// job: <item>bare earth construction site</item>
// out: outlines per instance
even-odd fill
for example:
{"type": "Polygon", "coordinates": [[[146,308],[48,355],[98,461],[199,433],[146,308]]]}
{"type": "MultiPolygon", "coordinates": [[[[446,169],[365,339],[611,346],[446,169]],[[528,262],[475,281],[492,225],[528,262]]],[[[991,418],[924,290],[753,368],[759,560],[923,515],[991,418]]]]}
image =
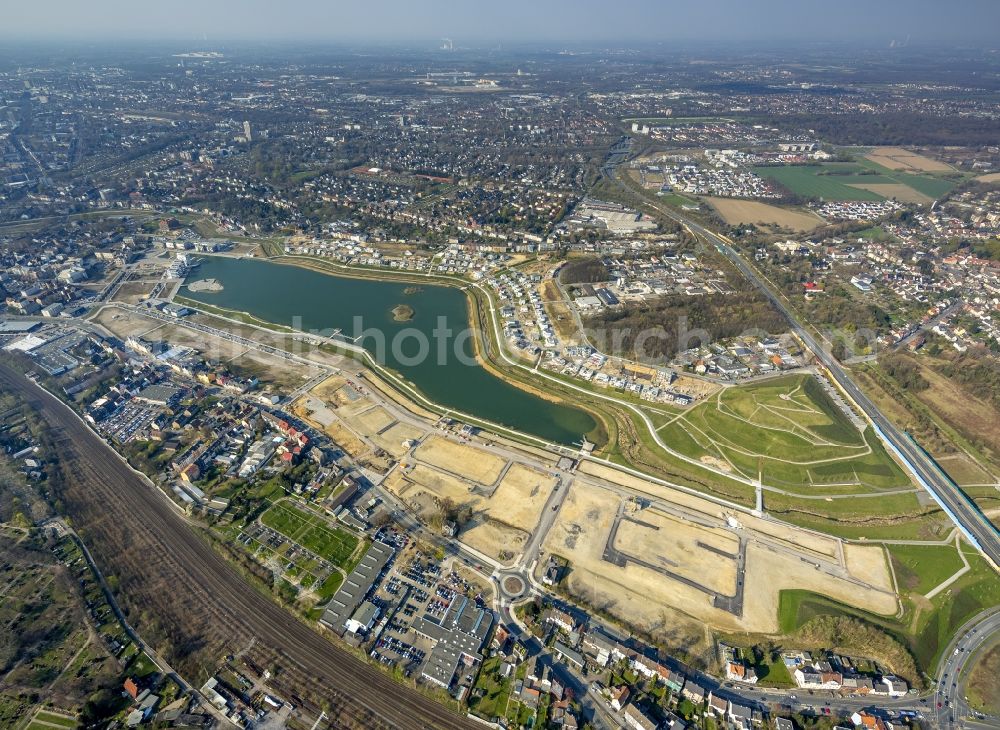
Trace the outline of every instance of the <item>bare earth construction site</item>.
{"type": "MultiPolygon", "coordinates": [[[[382,449],[400,461],[381,482],[426,523],[440,525],[444,506],[469,509],[469,521],[460,527],[458,540],[504,569],[540,567],[549,554],[569,562],[566,588],[575,597],[653,635],[674,635],[681,628],[704,638],[698,624],[723,632],[778,633],[779,594],[785,589],[807,589],[873,613],[890,616],[898,613],[899,604],[886,553],[882,546],[858,544],[727,506],[704,496],[630,475],[588,459],[565,471],[553,455],[502,442],[469,441],[420,423],[412,414],[334,377],[301,400],[297,411],[345,444],[358,459],[382,449]]],[[[768,390],[796,393],[802,382],[794,379],[787,387],[768,390]]],[[[822,414],[814,414],[815,422],[827,423],[822,414]]]]}

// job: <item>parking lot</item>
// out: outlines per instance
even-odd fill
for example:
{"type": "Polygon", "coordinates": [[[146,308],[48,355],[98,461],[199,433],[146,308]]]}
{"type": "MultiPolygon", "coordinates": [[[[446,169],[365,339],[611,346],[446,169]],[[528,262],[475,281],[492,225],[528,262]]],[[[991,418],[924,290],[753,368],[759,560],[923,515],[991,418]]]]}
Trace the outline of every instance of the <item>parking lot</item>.
{"type": "MultiPolygon", "coordinates": [[[[406,676],[418,676],[427,657],[435,643],[413,629],[413,621],[422,616],[442,620],[456,596],[470,592],[473,587],[454,571],[445,568],[431,556],[414,550],[398,561],[372,597],[372,601],[379,606],[387,620],[380,633],[374,632],[375,643],[370,652],[372,657],[386,665],[400,667],[406,676]]],[[[476,595],[477,603],[482,604],[483,598],[476,595]]]]}
{"type": "Polygon", "coordinates": [[[109,417],[99,423],[98,427],[100,431],[115,441],[123,444],[128,443],[145,430],[149,425],[161,412],[160,408],[138,401],[129,401],[109,417]]]}

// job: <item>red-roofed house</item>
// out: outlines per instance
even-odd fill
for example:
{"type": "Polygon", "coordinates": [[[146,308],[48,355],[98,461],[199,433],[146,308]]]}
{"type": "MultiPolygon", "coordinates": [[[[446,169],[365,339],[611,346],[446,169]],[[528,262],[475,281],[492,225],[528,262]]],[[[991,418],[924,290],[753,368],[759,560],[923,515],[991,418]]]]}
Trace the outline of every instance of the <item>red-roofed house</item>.
{"type": "Polygon", "coordinates": [[[129,695],[134,701],[137,697],[140,691],[134,680],[130,677],[128,677],[123,684],[123,688],[129,695]]]}

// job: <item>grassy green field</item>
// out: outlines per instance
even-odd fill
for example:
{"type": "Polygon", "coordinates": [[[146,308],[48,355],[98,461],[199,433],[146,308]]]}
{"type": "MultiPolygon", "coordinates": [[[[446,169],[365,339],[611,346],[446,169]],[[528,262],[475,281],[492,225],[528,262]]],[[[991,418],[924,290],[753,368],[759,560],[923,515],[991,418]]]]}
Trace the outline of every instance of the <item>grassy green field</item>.
{"type": "Polygon", "coordinates": [[[882,241],[892,240],[894,237],[882,228],[877,226],[875,226],[861,231],[856,234],[859,237],[867,240],[882,241]]]}
{"type": "Polygon", "coordinates": [[[1000,605],[1000,578],[978,553],[973,553],[966,547],[966,556],[970,563],[970,570],[947,589],[932,600],[934,610],[927,616],[918,616],[917,640],[914,652],[918,659],[932,666],[957,629],[969,619],[987,608],[1000,605]]]}
{"type": "Polygon", "coordinates": [[[276,503],[261,515],[261,523],[281,533],[310,551],[334,564],[342,567],[347,564],[358,545],[358,539],[349,533],[338,528],[331,528],[320,518],[283,503],[276,503]]]}
{"type": "Polygon", "coordinates": [[[62,714],[57,714],[43,709],[39,709],[36,714],[33,723],[34,725],[36,720],[41,727],[47,727],[51,730],[52,726],[57,726],[67,728],[76,728],[79,724],[76,719],[62,714]]]}
{"type": "Polygon", "coordinates": [[[692,409],[681,418],[661,428],[660,436],[675,450],[689,457],[704,460],[708,457],[728,464],[733,471],[750,478],[761,476],[764,483],[805,494],[835,494],[856,492],[857,488],[882,489],[908,486],[907,478],[870,432],[859,432],[849,417],[833,402],[813,376],[793,375],[752,385],[731,387],[692,409]]]}
{"type": "Polygon", "coordinates": [[[932,198],[939,198],[954,187],[954,182],[927,174],[917,174],[894,171],[863,158],[853,163],[831,163],[774,167],[766,166],[754,168],[756,173],[774,180],[798,195],[823,199],[829,201],[876,201],[884,198],[880,195],[851,185],[892,184],[902,184],[932,198]]]}
{"type": "Polygon", "coordinates": [[[922,594],[926,593],[943,582],[962,568],[963,564],[956,548],[952,546],[888,545],[900,590],[907,590],[922,594]]]}
{"type": "Polygon", "coordinates": [[[804,500],[795,501],[782,495],[766,494],[765,505],[769,513],[786,522],[847,539],[888,540],[941,540],[951,532],[953,524],[941,510],[933,508],[921,508],[913,494],[909,510],[899,511],[896,498],[889,504],[883,496],[858,500],[835,500],[817,504],[813,500],[807,505],[804,500]],[[843,513],[838,506],[840,502],[853,503],[854,514],[843,513]]]}
{"type": "Polygon", "coordinates": [[[699,206],[698,202],[675,193],[666,194],[659,197],[659,201],[667,205],[675,207],[682,208],[685,206],[699,206]]]}
{"type": "MultiPolygon", "coordinates": [[[[755,173],[774,180],[796,194],[808,197],[822,198],[829,201],[876,201],[884,199],[874,192],[848,186],[848,182],[855,182],[856,173],[861,173],[865,171],[864,167],[850,163],[829,163],[825,165],[800,165],[775,167],[767,166],[754,168],[755,173]],[[833,172],[837,174],[821,174],[833,172]]],[[[894,182],[891,180],[879,180],[877,175],[864,176],[863,183],[894,182]]]]}
{"type": "Polygon", "coordinates": [[[144,653],[139,653],[129,667],[129,671],[132,676],[139,678],[143,678],[151,675],[157,672],[158,670],[154,662],[144,653]]]}
{"type": "Polygon", "coordinates": [[[759,680],[758,684],[762,687],[787,688],[794,687],[795,683],[790,674],[788,669],[785,665],[783,660],[780,658],[775,661],[770,661],[757,667],[757,673],[759,680]]]}
{"type": "Polygon", "coordinates": [[[904,184],[932,198],[938,198],[946,194],[955,186],[956,182],[930,174],[916,174],[891,170],[868,159],[859,158],[857,164],[869,170],[875,171],[881,176],[888,178],[890,182],[895,182],[904,184]]]}

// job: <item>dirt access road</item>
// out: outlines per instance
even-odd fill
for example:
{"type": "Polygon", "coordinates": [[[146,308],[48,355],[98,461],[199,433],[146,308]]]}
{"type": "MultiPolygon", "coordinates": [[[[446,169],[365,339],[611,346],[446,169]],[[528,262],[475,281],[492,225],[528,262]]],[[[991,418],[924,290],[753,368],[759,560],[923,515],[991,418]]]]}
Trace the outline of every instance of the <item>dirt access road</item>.
{"type": "Polygon", "coordinates": [[[19,394],[47,424],[69,478],[61,495],[78,531],[83,534],[103,571],[120,578],[124,603],[140,607],[157,606],[161,622],[170,634],[174,651],[180,645],[211,645],[220,641],[237,648],[251,637],[278,656],[288,680],[307,682],[327,695],[338,711],[333,713],[338,727],[393,728],[472,728],[477,726],[411,689],[397,683],[377,669],[336,646],[252,587],[186,523],[165,497],[128,468],[111,449],[63,403],[8,366],[0,365],[0,390],[19,394]],[[127,551],[114,549],[123,539],[131,546],[127,551]],[[195,618],[204,619],[202,631],[195,628],[195,618]]]}

